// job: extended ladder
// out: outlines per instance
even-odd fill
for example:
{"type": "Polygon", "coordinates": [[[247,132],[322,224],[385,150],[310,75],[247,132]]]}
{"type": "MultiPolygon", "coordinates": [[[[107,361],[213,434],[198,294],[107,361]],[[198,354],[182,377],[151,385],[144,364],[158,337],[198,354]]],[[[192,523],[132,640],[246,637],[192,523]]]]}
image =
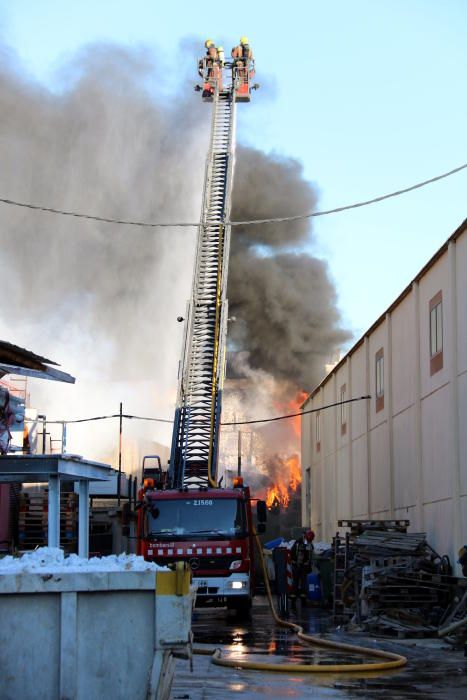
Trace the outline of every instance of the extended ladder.
{"type": "Polygon", "coordinates": [[[186,333],[179,375],[179,384],[170,462],[169,477],[172,487],[217,486],[217,464],[222,385],[224,372],[228,304],[226,297],[230,234],[230,226],[225,224],[230,215],[230,202],[234,163],[235,137],[235,110],[234,90],[232,86],[220,91],[215,87],[209,149],[206,166],[201,219],[199,227],[193,286],[186,325],[186,333]]]}

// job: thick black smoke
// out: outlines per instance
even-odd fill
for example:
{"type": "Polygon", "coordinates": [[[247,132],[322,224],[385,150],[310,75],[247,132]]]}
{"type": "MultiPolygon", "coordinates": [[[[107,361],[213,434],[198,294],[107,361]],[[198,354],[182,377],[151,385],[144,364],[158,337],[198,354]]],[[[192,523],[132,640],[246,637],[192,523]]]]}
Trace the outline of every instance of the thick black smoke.
{"type": "MultiPolygon", "coordinates": [[[[250,352],[249,362],[252,367],[264,370],[277,378],[286,379],[303,389],[310,390],[323,374],[323,368],[330,355],[349,335],[341,329],[334,287],[330,279],[326,263],[312,256],[303,249],[311,240],[311,228],[309,220],[233,227],[229,288],[230,312],[238,320],[229,328],[235,346],[250,352]]],[[[296,160],[265,154],[254,149],[239,147],[233,197],[233,220],[241,221],[292,216],[313,211],[316,204],[316,194],[311,184],[304,179],[301,165],[296,160]]]]}

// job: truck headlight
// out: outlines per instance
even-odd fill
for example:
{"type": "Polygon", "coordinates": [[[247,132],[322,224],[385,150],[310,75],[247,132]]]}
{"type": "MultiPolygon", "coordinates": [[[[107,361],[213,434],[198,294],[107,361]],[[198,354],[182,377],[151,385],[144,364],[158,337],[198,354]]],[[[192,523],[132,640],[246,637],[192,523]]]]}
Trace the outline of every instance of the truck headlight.
{"type": "Polygon", "coordinates": [[[247,582],[243,581],[233,581],[228,583],[228,586],[233,589],[237,590],[241,589],[246,588],[247,582]]]}

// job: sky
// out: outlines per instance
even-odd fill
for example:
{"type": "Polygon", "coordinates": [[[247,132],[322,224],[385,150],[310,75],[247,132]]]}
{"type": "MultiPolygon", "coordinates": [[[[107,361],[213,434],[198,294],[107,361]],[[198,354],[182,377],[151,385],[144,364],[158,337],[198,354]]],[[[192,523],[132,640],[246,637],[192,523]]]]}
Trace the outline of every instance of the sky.
{"type": "MultiPolygon", "coordinates": [[[[231,3],[205,7],[183,0],[170,3],[153,0],[0,0],[0,39],[18,57],[26,74],[54,89],[62,89],[60,67],[85,45],[100,41],[147,48],[163,56],[167,72],[161,79],[161,90],[170,90],[170,81],[177,81],[177,59],[187,37],[200,39],[200,52],[207,36],[229,49],[245,33],[255,53],[260,90],[255,93],[252,104],[239,109],[238,139],[266,151],[294,157],[302,163],[305,176],[316,185],[319,195],[318,209],[328,209],[394,191],[449,170],[467,161],[467,92],[464,85],[467,72],[467,3],[463,0],[377,0],[284,2],[256,0],[237,13],[231,3]]],[[[415,192],[369,207],[316,219],[313,252],[328,262],[337,290],[344,323],[357,338],[383,312],[466,216],[467,170],[459,174],[415,192]]],[[[196,79],[193,55],[193,84],[196,79]]]]}

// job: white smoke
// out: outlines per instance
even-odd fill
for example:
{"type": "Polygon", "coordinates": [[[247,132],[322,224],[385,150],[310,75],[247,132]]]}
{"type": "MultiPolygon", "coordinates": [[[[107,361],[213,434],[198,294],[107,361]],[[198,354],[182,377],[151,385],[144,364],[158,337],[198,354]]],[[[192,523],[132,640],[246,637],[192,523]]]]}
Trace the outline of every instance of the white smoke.
{"type": "MultiPolygon", "coordinates": [[[[32,404],[51,418],[66,419],[116,413],[122,400],[124,412],[172,419],[183,324],[177,323],[190,292],[197,229],[145,229],[80,220],[0,204],[0,232],[4,310],[0,323],[0,337],[49,357],[78,378],[75,386],[31,381],[32,404]]],[[[111,217],[147,221],[198,221],[209,131],[210,108],[193,93],[192,59],[197,53],[192,45],[185,44],[177,75],[181,91],[169,91],[163,80],[164,66],[151,52],[99,45],[88,48],[60,69],[61,91],[56,93],[30,80],[4,49],[0,66],[0,147],[2,155],[0,197],[111,217]]],[[[325,265],[310,256],[296,257],[289,245],[307,245],[310,234],[308,223],[293,226],[233,230],[230,304],[239,321],[232,334],[237,347],[250,352],[250,362],[259,372],[264,394],[269,388],[265,376],[291,381],[300,388],[313,382],[322,359],[342,340],[334,293],[325,265]],[[268,248],[266,256],[258,255],[258,245],[268,248]]],[[[240,147],[234,189],[233,218],[250,218],[308,210],[315,205],[316,195],[296,162],[240,147]]],[[[69,427],[68,449],[99,460],[114,452],[119,427],[115,420],[69,427]]],[[[126,436],[170,442],[171,425],[125,423],[126,436]]]]}

